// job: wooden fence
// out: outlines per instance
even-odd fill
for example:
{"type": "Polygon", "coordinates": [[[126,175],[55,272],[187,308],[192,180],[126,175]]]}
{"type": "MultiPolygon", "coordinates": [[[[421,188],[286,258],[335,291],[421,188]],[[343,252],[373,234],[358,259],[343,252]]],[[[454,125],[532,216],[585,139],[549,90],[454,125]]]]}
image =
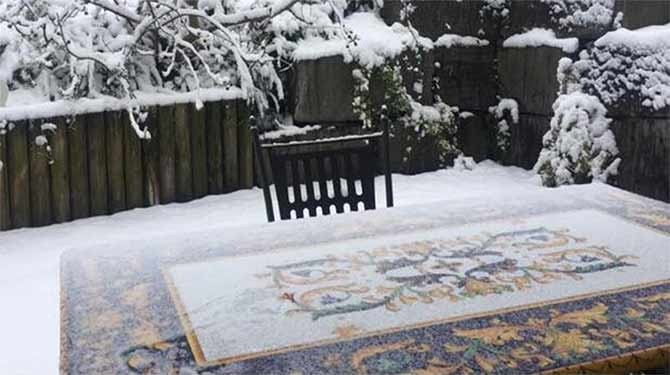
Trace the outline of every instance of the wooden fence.
{"type": "Polygon", "coordinates": [[[146,123],[152,135],[151,140],[142,140],[133,132],[126,112],[110,112],[79,115],[71,121],[65,118],[57,118],[14,122],[14,129],[0,136],[0,160],[4,160],[4,167],[0,171],[0,230],[60,223],[87,217],[111,214],[125,210],[175,202],[184,202],[211,194],[219,194],[253,186],[254,181],[252,144],[246,105],[241,101],[209,102],[199,112],[191,103],[149,108],[146,123]],[[46,132],[51,152],[34,141],[35,136],[42,134],[41,125],[47,122],[58,124],[55,133],[46,132]]]}

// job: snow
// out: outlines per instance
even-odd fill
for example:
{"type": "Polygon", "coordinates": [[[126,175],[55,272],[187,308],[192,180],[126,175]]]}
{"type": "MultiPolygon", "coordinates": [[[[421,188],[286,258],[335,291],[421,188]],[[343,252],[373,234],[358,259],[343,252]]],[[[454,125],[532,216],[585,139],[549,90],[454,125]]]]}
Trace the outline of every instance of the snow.
{"type": "Polygon", "coordinates": [[[444,47],[448,48],[457,47],[480,47],[487,46],[491,43],[487,40],[471,36],[464,36],[456,34],[444,34],[437,39],[434,44],[437,47],[444,47]]]}
{"type": "Polygon", "coordinates": [[[176,104],[197,102],[197,98],[202,102],[239,99],[245,97],[240,89],[235,87],[229,88],[210,88],[192,92],[137,92],[134,100],[130,101],[109,96],[101,96],[97,98],[82,98],[75,100],[61,100],[52,101],[33,90],[23,90],[10,91],[6,107],[0,107],[0,121],[17,121],[29,119],[51,118],[61,116],[67,116],[108,111],[118,111],[125,110],[130,106],[162,106],[176,104]]]}
{"type": "Polygon", "coordinates": [[[607,46],[611,48],[625,48],[642,49],[657,50],[665,48],[670,48],[670,23],[665,25],[648,26],[639,29],[631,30],[623,28],[615,31],[609,32],[594,42],[597,47],[602,47],[607,46]]]}
{"type": "Polygon", "coordinates": [[[560,95],[553,105],[554,115],[550,124],[550,130],[543,136],[543,148],[534,169],[540,173],[548,186],[578,183],[591,179],[606,182],[611,175],[616,175],[621,159],[615,158],[619,153],[613,132],[608,128],[612,120],[606,117],[607,110],[597,97],[577,92],[569,94],[560,95]]]}
{"type": "Polygon", "coordinates": [[[571,31],[576,28],[583,28],[606,27],[611,24],[619,23],[622,16],[620,11],[614,16],[615,0],[540,0],[544,3],[549,5],[552,19],[559,27],[571,31]]]}
{"type": "MultiPolygon", "coordinates": [[[[197,231],[211,231],[221,235],[266,222],[261,190],[255,189],[210,197],[184,204],[173,204],[123,212],[112,216],[98,217],[48,227],[23,229],[0,233],[0,293],[3,297],[0,319],[3,334],[11,339],[0,342],[0,373],[16,375],[58,374],[59,321],[59,296],[58,265],[60,253],[69,248],[84,249],[98,245],[121,243],[125,241],[149,241],[172,236],[183,239],[197,231]]],[[[400,207],[440,201],[461,201],[487,198],[498,199],[503,196],[520,197],[539,192],[555,192],[540,187],[534,173],[513,167],[502,167],[490,161],[480,162],[473,171],[444,170],[413,176],[393,175],[396,206],[400,207]]],[[[377,178],[378,202],[384,202],[383,178],[377,178]]]]}
{"type": "Polygon", "coordinates": [[[495,118],[497,127],[496,132],[497,144],[499,149],[504,152],[510,147],[511,139],[510,126],[509,121],[516,125],[519,121],[519,108],[516,100],[509,98],[503,98],[499,100],[498,105],[489,107],[489,113],[495,118]]]}
{"type": "Polygon", "coordinates": [[[540,47],[545,46],[549,47],[560,48],[567,53],[572,53],[576,52],[579,46],[579,40],[576,38],[557,38],[554,31],[547,29],[535,28],[524,33],[514,35],[506,39],[503,43],[503,47],[508,48],[517,48],[540,47]]]}
{"type": "Polygon", "coordinates": [[[641,105],[652,111],[658,111],[670,107],[670,24],[658,26],[650,26],[634,30],[620,29],[606,34],[595,42],[593,47],[581,52],[576,62],[566,61],[561,64],[560,79],[572,74],[573,87],[598,96],[605,105],[626,107],[631,104],[635,107],[641,105]]]}
{"type": "MultiPolygon", "coordinates": [[[[23,229],[0,233],[0,291],[4,308],[0,310],[1,330],[7,339],[0,342],[0,373],[15,375],[49,375],[58,373],[59,321],[59,257],[66,248],[82,251],[101,245],[122,249],[124,243],[166,241],[171,243],[189,241],[206,233],[213,233],[219,242],[229,233],[245,231],[266,221],[262,193],[258,188],[225,195],[211,196],[193,202],[152,207],[46,227],[23,229]]],[[[468,162],[473,170],[448,169],[414,176],[393,175],[396,206],[401,209],[419,205],[438,205],[447,207],[472,201],[497,202],[504,200],[518,200],[533,196],[549,197],[554,201],[561,201],[562,194],[571,195],[596,192],[603,194],[618,190],[603,184],[594,184],[548,189],[541,187],[535,174],[516,167],[503,167],[491,161],[484,161],[474,166],[468,162]]],[[[377,202],[384,202],[384,183],[381,177],[376,180],[377,202]]]]}
{"type": "Polygon", "coordinates": [[[307,134],[308,132],[320,129],[322,127],[319,125],[313,125],[300,127],[293,125],[279,125],[278,129],[271,131],[263,133],[260,138],[264,140],[275,139],[294,136],[307,134]]]}
{"type": "MultiPolygon", "coordinates": [[[[382,64],[388,59],[396,57],[409,48],[416,46],[417,41],[408,28],[398,23],[388,26],[377,14],[369,12],[349,14],[343,21],[344,27],[355,35],[356,39],[354,43],[349,43],[344,39],[340,38],[327,40],[319,36],[308,37],[298,42],[292,56],[296,60],[313,60],[325,57],[341,55],[348,62],[355,61],[368,68],[382,64]]],[[[431,49],[434,45],[429,39],[418,37],[418,43],[425,48],[431,49]]]]}
{"type": "Polygon", "coordinates": [[[454,161],[454,167],[453,167],[455,170],[462,171],[466,170],[471,171],[475,169],[477,164],[473,158],[471,157],[467,157],[462,154],[460,154],[454,161]]]}

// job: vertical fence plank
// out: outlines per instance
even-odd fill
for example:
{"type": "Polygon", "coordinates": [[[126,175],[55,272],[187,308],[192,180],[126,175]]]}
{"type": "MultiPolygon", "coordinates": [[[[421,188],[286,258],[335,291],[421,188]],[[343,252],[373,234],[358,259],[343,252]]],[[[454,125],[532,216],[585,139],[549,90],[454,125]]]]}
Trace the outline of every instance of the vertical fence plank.
{"type": "Polygon", "coordinates": [[[29,166],[28,135],[28,123],[24,121],[14,123],[14,128],[7,134],[8,150],[7,164],[8,164],[10,207],[11,219],[14,228],[28,227],[31,221],[29,166]]]}
{"type": "Polygon", "coordinates": [[[189,105],[185,104],[177,104],[175,110],[175,130],[176,152],[176,199],[179,203],[191,200],[193,196],[192,165],[191,142],[191,122],[189,116],[189,105]]]}
{"type": "Polygon", "coordinates": [[[192,171],[193,187],[193,197],[200,198],[206,196],[208,191],[207,170],[206,128],[205,127],[206,113],[205,108],[197,109],[195,105],[190,105],[191,121],[190,127],[191,131],[192,171]]]}
{"type": "Polygon", "coordinates": [[[141,140],[131,126],[130,121],[127,114],[123,114],[120,122],[121,130],[123,137],[123,154],[125,173],[125,185],[126,205],[127,209],[142,207],[144,203],[143,163],[142,160],[142,149],[141,140]]]}
{"type": "Polygon", "coordinates": [[[162,204],[174,202],[176,199],[176,153],[175,130],[175,117],[174,106],[164,106],[159,108],[158,118],[159,124],[158,128],[160,137],[159,145],[160,159],[160,203],[162,204]]]}
{"type": "Polygon", "coordinates": [[[6,230],[11,229],[10,202],[9,190],[8,167],[9,166],[7,156],[7,136],[4,129],[0,133],[0,164],[2,164],[0,167],[0,230],[6,230]]]}
{"type": "Polygon", "coordinates": [[[219,102],[211,102],[206,108],[206,128],[207,150],[207,164],[208,190],[209,194],[221,194],[223,191],[223,159],[222,136],[221,130],[222,120],[221,112],[222,104],[219,102]]]}
{"type": "Polygon", "coordinates": [[[237,132],[238,128],[237,121],[237,109],[233,102],[226,102],[223,106],[223,115],[224,121],[223,125],[224,159],[224,173],[225,189],[227,192],[239,189],[239,178],[237,132]]]}
{"type": "Polygon", "coordinates": [[[105,215],[108,214],[108,194],[106,152],[106,135],[104,113],[86,115],[86,125],[88,132],[89,183],[90,188],[91,216],[105,215]]]}
{"type": "Polygon", "coordinates": [[[124,153],[122,121],[122,116],[127,116],[122,112],[117,111],[113,112],[105,112],[106,148],[107,178],[108,191],[109,213],[114,213],[126,210],[125,176],[124,169],[124,153]]]}
{"type": "Polygon", "coordinates": [[[86,218],[90,216],[90,201],[89,174],[87,146],[88,133],[86,123],[86,117],[80,116],[67,127],[68,138],[69,166],[72,219],[86,218]]]}
{"type": "Polygon", "coordinates": [[[70,220],[71,216],[70,196],[69,161],[67,138],[68,135],[65,121],[62,117],[52,121],[57,127],[51,138],[50,143],[52,150],[53,160],[50,166],[52,219],[56,223],[62,223],[70,220]]]}
{"type": "MultiPolygon", "coordinates": [[[[148,129],[151,134],[151,139],[145,139],[141,141],[143,170],[144,176],[144,206],[150,206],[156,205],[162,202],[161,183],[162,174],[161,165],[161,149],[162,145],[159,118],[159,112],[161,107],[153,107],[148,110],[147,118],[144,124],[148,129]]],[[[167,111],[164,117],[167,121],[168,116],[171,112],[167,111]]],[[[174,162],[170,165],[174,166],[174,162]]]]}
{"type": "Polygon", "coordinates": [[[240,184],[242,188],[252,188],[254,182],[252,137],[249,120],[250,112],[245,102],[241,100],[237,101],[238,129],[238,139],[240,174],[240,184]]]}
{"type": "Polygon", "coordinates": [[[51,198],[49,160],[50,156],[47,150],[47,143],[40,143],[45,140],[41,127],[44,121],[40,120],[30,120],[29,132],[30,174],[31,220],[33,226],[43,226],[51,223],[51,198]]]}

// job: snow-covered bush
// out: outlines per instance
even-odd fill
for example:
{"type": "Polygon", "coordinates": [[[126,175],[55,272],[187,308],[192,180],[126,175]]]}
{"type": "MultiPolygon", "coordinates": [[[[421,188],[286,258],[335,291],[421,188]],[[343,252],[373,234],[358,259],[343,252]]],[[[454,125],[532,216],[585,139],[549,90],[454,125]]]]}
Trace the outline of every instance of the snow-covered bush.
{"type": "MultiPolygon", "coordinates": [[[[419,158],[425,152],[436,149],[441,164],[445,165],[450,158],[458,153],[456,134],[457,130],[457,116],[458,108],[446,105],[438,95],[433,98],[423,98],[423,59],[426,52],[435,47],[431,40],[421,37],[412,24],[411,19],[414,8],[410,1],[403,0],[400,16],[401,23],[393,24],[392,29],[402,37],[403,48],[392,49],[392,53],[382,53],[385,59],[352,59],[359,66],[353,70],[354,87],[353,106],[354,112],[363,123],[364,127],[376,127],[383,114],[391,125],[391,136],[400,138],[403,143],[405,152],[402,159],[406,162],[419,158]],[[372,92],[370,85],[375,84],[381,92],[372,92]],[[403,77],[410,77],[411,84],[404,82],[403,77]],[[432,105],[425,105],[424,102],[432,102],[432,105]]],[[[389,39],[383,43],[393,43],[389,39]]]]}
{"type": "Polygon", "coordinates": [[[590,28],[603,29],[609,29],[611,26],[618,27],[622,15],[621,13],[615,14],[615,0],[540,0],[549,6],[550,14],[552,19],[559,27],[568,31],[575,29],[586,29],[590,28]]]}
{"type": "Polygon", "coordinates": [[[503,19],[509,17],[511,4],[511,0],[484,0],[482,7],[480,10],[480,17],[482,18],[503,19]]]}
{"type": "Polygon", "coordinates": [[[405,145],[404,161],[415,159],[432,146],[437,148],[440,162],[444,165],[452,155],[456,154],[458,149],[456,135],[457,127],[456,123],[458,108],[452,107],[444,103],[438,97],[433,105],[424,105],[414,99],[408,92],[403,82],[402,76],[402,66],[398,62],[368,69],[362,67],[354,70],[353,74],[355,85],[353,104],[354,111],[366,127],[376,126],[383,113],[390,120],[392,136],[401,138],[405,145]],[[375,82],[383,91],[383,98],[375,98],[375,93],[370,90],[370,82],[375,82]]]}
{"type": "Polygon", "coordinates": [[[496,143],[499,150],[504,153],[509,149],[511,141],[510,124],[517,124],[519,121],[519,111],[517,102],[513,99],[507,98],[501,98],[496,106],[489,107],[489,111],[495,121],[496,127],[496,143]]]}
{"type": "Polygon", "coordinates": [[[616,175],[620,159],[616,158],[618,151],[613,133],[609,129],[610,119],[606,117],[607,110],[597,97],[578,92],[560,95],[553,106],[554,114],[550,125],[550,129],[543,138],[543,148],[534,169],[541,176],[543,185],[553,187],[567,184],[586,183],[595,180],[606,182],[611,176],[616,175]]]}
{"type": "Polygon", "coordinates": [[[561,63],[563,75],[582,91],[599,97],[604,104],[614,107],[637,106],[641,105],[651,111],[660,110],[670,106],[670,25],[652,26],[636,30],[621,29],[607,34],[595,42],[592,48],[582,51],[577,61],[565,60],[561,63]]]}

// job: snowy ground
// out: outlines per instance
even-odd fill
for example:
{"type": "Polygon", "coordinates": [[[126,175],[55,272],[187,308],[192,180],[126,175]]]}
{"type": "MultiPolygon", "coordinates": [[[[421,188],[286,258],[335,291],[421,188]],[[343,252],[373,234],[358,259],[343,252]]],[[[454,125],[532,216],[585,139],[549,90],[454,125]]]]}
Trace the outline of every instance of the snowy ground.
{"type": "MultiPolygon", "coordinates": [[[[4,308],[0,310],[0,322],[5,339],[0,342],[0,374],[17,375],[45,375],[58,373],[59,322],[58,263],[60,254],[66,249],[82,248],[131,240],[146,241],[159,236],[184,236],[195,231],[214,230],[265,222],[263,199],[260,190],[246,190],[227,195],[215,196],[184,204],[174,204],[130,211],[106,217],[93,218],[49,227],[17,230],[0,234],[0,294],[4,308]]],[[[413,176],[394,175],[394,187],[396,206],[402,206],[440,201],[458,201],[472,199],[507,197],[516,199],[543,189],[531,172],[512,167],[502,167],[489,161],[479,164],[474,171],[445,170],[413,176]]],[[[383,178],[377,180],[378,202],[383,202],[383,178]]]]}

